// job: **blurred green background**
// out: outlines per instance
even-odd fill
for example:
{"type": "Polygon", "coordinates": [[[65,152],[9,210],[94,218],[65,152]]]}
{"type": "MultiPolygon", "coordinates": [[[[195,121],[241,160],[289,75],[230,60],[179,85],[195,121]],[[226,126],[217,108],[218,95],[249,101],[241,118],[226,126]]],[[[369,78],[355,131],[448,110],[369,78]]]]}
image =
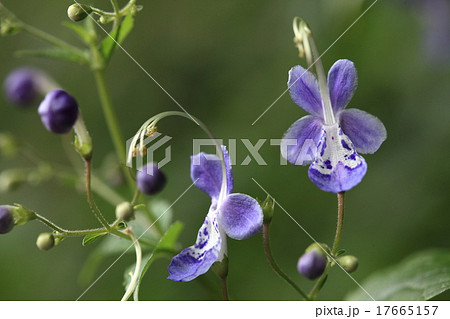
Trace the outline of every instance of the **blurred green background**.
{"type": "MultiPolygon", "coordinates": [[[[323,57],[324,68],[328,70],[337,59],[346,58],[354,61],[358,70],[359,86],[350,104],[379,117],[387,128],[388,138],[376,154],[365,156],[370,168],[362,183],[347,193],[346,214],[341,246],[360,259],[360,267],[353,277],[359,282],[378,269],[396,263],[413,252],[428,248],[449,246],[449,203],[450,170],[446,162],[450,155],[450,65],[428,59],[423,48],[425,18],[417,8],[400,1],[378,1],[323,57]]],[[[288,127],[305,113],[285,94],[254,126],[250,125],[286,90],[287,72],[292,66],[306,63],[299,58],[293,43],[292,21],[295,16],[303,17],[310,25],[320,52],[328,48],[373,1],[343,0],[247,1],[172,0],[168,1],[137,1],[145,7],[136,17],[134,30],[122,45],[186,110],[201,119],[218,138],[250,140],[281,138],[288,127]]],[[[47,229],[35,221],[0,237],[0,300],[74,300],[87,288],[78,281],[79,273],[96,244],[82,248],[80,239],[70,239],[48,252],[39,251],[35,245],[36,236],[47,229]]],[[[234,166],[235,190],[261,198],[266,196],[252,180],[257,180],[318,241],[331,244],[334,236],[336,216],[336,197],[315,187],[308,178],[306,167],[280,166],[279,149],[267,141],[259,152],[268,164],[260,167],[252,160],[249,166],[234,166]]],[[[25,34],[0,39],[0,78],[4,79],[11,70],[22,65],[36,66],[46,71],[77,99],[95,143],[94,168],[99,173],[103,160],[114,150],[101,111],[93,77],[87,68],[65,62],[34,58],[15,58],[14,51],[21,49],[43,48],[47,45],[25,34]]],[[[117,51],[107,72],[107,80],[125,137],[130,138],[147,118],[162,111],[180,109],[124,52],[117,51]]],[[[228,240],[230,262],[229,291],[231,299],[248,300],[296,300],[299,296],[272,271],[264,256],[261,234],[244,241],[228,240]]],[[[97,227],[97,222],[90,212],[83,193],[52,181],[35,187],[25,186],[11,193],[0,194],[0,204],[19,203],[35,210],[66,228],[97,227]]],[[[45,131],[34,109],[20,110],[8,104],[2,95],[0,99],[0,132],[13,132],[44,158],[63,165],[69,165],[60,138],[45,131]]],[[[192,153],[192,138],[207,138],[191,122],[181,119],[167,119],[159,127],[161,133],[171,136],[172,160],[164,169],[170,183],[157,197],[173,201],[190,185],[189,157],[192,153]]],[[[213,273],[207,273],[203,279],[187,283],[176,283],[166,279],[168,258],[156,262],[143,281],[140,295],[143,300],[220,300],[220,283],[213,273]],[[211,282],[214,292],[206,289],[202,282],[211,282]]],[[[284,213],[278,208],[271,227],[273,252],[281,267],[307,291],[312,284],[296,272],[296,261],[312,240],[284,213]]],[[[24,21],[75,44],[81,44],[72,32],[61,25],[71,1],[50,0],[44,1],[2,0],[3,4],[24,21]]],[[[209,206],[209,197],[197,189],[192,189],[173,206],[175,218],[186,224],[180,239],[183,248],[192,244],[209,206]]],[[[83,296],[82,300],[119,300],[123,293],[122,283],[124,269],[135,261],[132,253],[122,258],[83,296]]],[[[357,286],[340,270],[334,268],[319,298],[338,301],[357,286]]],[[[0,170],[33,165],[23,157],[13,161],[0,158],[0,170]]],[[[114,209],[99,199],[100,208],[111,221],[114,217],[114,209]]],[[[238,140],[237,159],[240,164],[248,154],[238,140]]],[[[97,271],[98,276],[115,260],[117,256],[106,260],[97,271]]],[[[95,6],[109,10],[109,1],[91,1],[95,6]]]]}

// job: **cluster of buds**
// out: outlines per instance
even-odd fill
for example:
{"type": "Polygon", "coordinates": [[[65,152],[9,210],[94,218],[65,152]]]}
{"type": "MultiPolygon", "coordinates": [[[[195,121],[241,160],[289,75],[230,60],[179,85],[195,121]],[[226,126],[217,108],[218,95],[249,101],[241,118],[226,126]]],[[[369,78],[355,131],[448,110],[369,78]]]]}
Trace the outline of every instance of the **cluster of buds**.
{"type": "Polygon", "coordinates": [[[358,259],[355,257],[350,255],[336,256],[332,257],[330,248],[325,244],[313,243],[306,249],[304,254],[299,259],[297,265],[297,269],[300,274],[309,279],[312,280],[316,279],[323,275],[328,263],[332,266],[337,263],[343,269],[349,273],[356,271],[358,264],[358,259]]]}

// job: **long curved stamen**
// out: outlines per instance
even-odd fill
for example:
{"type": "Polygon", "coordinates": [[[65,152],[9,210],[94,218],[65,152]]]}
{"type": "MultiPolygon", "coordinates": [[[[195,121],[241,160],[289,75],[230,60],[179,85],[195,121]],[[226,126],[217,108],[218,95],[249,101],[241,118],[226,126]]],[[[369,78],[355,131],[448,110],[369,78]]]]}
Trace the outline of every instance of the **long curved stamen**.
{"type": "Polygon", "coordinates": [[[216,147],[216,151],[221,161],[222,171],[222,183],[220,192],[219,197],[219,202],[223,201],[227,194],[227,174],[225,160],[224,155],[221,144],[218,141],[212,134],[203,122],[189,114],[183,112],[173,111],[166,111],[168,112],[163,112],[152,117],[144,123],[138,131],[133,138],[128,150],[127,157],[127,163],[129,166],[132,162],[133,152],[135,149],[139,139],[140,139],[140,149],[144,148],[143,147],[143,140],[145,137],[146,132],[150,129],[151,130],[155,127],[158,122],[164,118],[172,116],[178,116],[186,118],[192,121],[196,124],[207,134],[209,138],[213,140],[216,147]]]}
{"type": "Polygon", "coordinates": [[[315,64],[317,79],[319,84],[319,88],[322,99],[322,105],[325,125],[331,125],[337,122],[336,121],[332,107],[328,87],[327,80],[321,60],[321,55],[319,55],[318,51],[313,38],[312,33],[305,21],[297,17],[294,20],[293,27],[295,36],[294,41],[300,49],[300,54],[304,53],[309,69],[315,64]]]}

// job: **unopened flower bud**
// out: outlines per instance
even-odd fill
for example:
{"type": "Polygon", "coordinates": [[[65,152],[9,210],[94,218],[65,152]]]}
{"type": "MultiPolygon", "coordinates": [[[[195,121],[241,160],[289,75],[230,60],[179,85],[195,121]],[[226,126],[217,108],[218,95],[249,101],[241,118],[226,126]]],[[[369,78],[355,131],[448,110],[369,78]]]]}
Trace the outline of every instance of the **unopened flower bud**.
{"type": "Polygon", "coordinates": [[[339,257],[337,260],[337,261],[342,268],[349,273],[355,272],[358,267],[359,263],[359,262],[357,258],[353,256],[349,255],[344,255],[346,256],[339,257]]]}
{"type": "Polygon", "coordinates": [[[15,70],[8,75],[4,83],[4,89],[5,95],[9,101],[19,106],[30,106],[35,99],[37,98],[39,91],[38,75],[36,70],[27,67],[23,67],[15,70]]]}
{"type": "Polygon", "coordinates": [[[143,193],[148,195],[152,195],[157,193],[161,191],[164,187],[166,183],[166,178],[163,172],[158,168],[157,164],[152,163],[144,166],[137,172],[136,179],[137,186],[139,190],[143,193]]]}
{"type": "Polygon", "coordinates": [[[92,8],[88,5],[82,4],[74,4],[70,6],[69,7],[67,11],[68,16],[71,20],[76,22],[84,19],[92,12],[92,8]]]}
{"type": "Polygon", "coordinates": [[[265,224],[269,224],[271,221],[274,213],[275,201],[273,198],[268,195],[267,197],[260,205],[262,209],[264,218],[264,222],[265,224]]]}
{"type": "Polygon", "coordinates": [[[11,231],[14,226],[14,218],[9,206],[5,206],[3,205],[1,206],[0,207],[0,234],[5,234],[11,231]]]}
{"type": "Polygon", "coordinates": [[[312,249],[304,254],[300,257],[297,264],[297,268],[298,272],[307,278],[313,280],[321,276],[326,268],[327,260],[322,251],[318,249],[312,249]]]}
{"type": "Polygon", "coordinates": [[[117,219],[125,221],[130,221],[128,220],[134,219],[134,210],[130,202],[122,202],[116,206],[115,214],[117,219]]]}
{"type": "Polygon", "coordinates": [[[38,237],[37,241],[36,242],[37,247],[42,250],[48,250],[55,246],[55,240],[54,236],[50,233],[41,233],[38,237]]]}
{"type": "Polygon", "coordinates": [[[44,125],[48,131],[58,134],[62,134],[67,133],[71,130],[77,119],[79,110],[78,109],[78,105],[75,99],[64,90],[57,89],[52,91],[46,95],[45,99],[41,103],[38,109],[38,112],[44,125]]]}

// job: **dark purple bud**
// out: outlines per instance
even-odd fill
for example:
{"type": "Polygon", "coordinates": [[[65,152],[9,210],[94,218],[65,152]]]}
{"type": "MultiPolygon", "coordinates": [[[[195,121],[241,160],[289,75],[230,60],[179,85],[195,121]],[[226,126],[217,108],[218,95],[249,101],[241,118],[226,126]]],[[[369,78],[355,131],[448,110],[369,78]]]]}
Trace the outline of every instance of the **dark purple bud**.
{"type": "Polygon", "coordinates": [[[5,234],[11,231],[14,226],[14,220],[11,212],[9,208],[4,206],[0,206],[0,234],[5,234]]]}
{"type": "Polygon", "coordinates": [[[139,190],[143,193],[148,195],[152,195],[157,193],[161,191],[164,187],[166,183],[166,177],[158,167],[157,164],[152,163],[146,165],[141,168],[141,170],[137,172],[136,179],[137,186],[139,190]]]}
{"type": "Polygon", "coordinates": [[[307,252],[301,256],[298,262],[297,267],[298,272],[310,280],[314,280],[322,275],[325,269],[327,262],[326,258],[320,251],[316,250],[312,250],[307,252]]]}
{"type": "Polygon", "coordinates": [[[37,72],[30,68],[19,68],[9,74],[4,83],[4,91],[6,96],[9,101],[20,106],[28,106],[37,98],[38,94],[38,79],[37,72]]]}
{"type": "Polygon", "coordinates": [[[76,100],[64,90],[57,89],[49,92],[41,103],[38,109],[38,112],[44,125],[48,131],[58,134],[62,134],[67,133],[71,130],[77,119],[79,110],[76,100]]]}

